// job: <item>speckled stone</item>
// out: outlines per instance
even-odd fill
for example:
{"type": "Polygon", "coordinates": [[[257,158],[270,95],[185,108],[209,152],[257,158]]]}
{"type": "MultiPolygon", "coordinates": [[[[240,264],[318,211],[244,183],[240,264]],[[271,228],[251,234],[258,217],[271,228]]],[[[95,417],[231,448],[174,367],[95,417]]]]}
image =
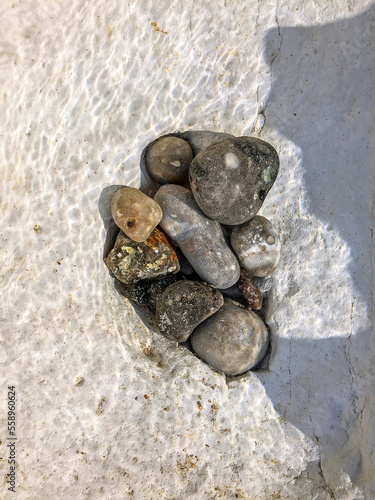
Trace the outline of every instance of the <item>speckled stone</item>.
{"type": "Polygon", "coordinates": [[[199,357],[213,368],[221,371],[230,376],[238,375],[256,367],[266,354],[269,342],[268,330],[262,320],[254,313],[241,307],[226,297],[224,305],[220,310],[197,327],[192,334],[190,338],[192,348],[199,357]]]}
{"type": "Polygon", "coordinates": [[[128,237],[137,242],[142,242],[146,240],[159,223],[162,217],[162,211],[159,205],[152,199],[137,189],[129,187],[125,187],[118,190],[113,197],[111,203],[112,216],[116,224],[128,237]]]}
{"type": "Polygon", "coordinates": [[[167,136],[159,139],[149,148],[146,154],[146,167],[152,178],[160,184],[170,183],[179,184],[184,184],[188,179],[188,172],[193,156],[192,150],[188,142],[178,137],[172,136],[167,136]]]}
{"type": "Polygon", "coordinates": [[[240,278],[238,284],[239,290],[243,296],[246,300],[246,302],[250,308],[256,310],[261,310],[263,301],[263,296],[261,291],[251,278],[250,274],[246,270],[242,268],[240,278]]]}
{"type": "Polygon", "coordinates": [[[208,283],[218,288],[228,288],[238,281],[240,273],[240,268],[236,257],[229,247],[224,237],[220,224],[206,217],[198,207],[191,192],[181,186],[169,184],[161,187],[155,195],[155,199],[162,208],[163,212],[163,218],[160,225],[178,246],[201,278],[208,283]]]}
{"type": "Polygon", "coordinates": [[[174,283],[167,288],[160,297],[157,303],[156,318],[160,332],[169,339],[179,342],[183,342],[187,340],[194,328],[210,316],[220,309],[224,302],[223,296],[218,290],[199,282],[186,280],[174,283]]]}
{"type": "Polygon", "coordinates": [[[231,236],[231,244],[239,259],[244,268],[253,276],[263,277],[270,274],[275,270],[280,258],[280,240],[277,232],[269,220],[261,216],[256,216],[250,221],[233,229],[231,236]]]}
{"type": "Polygon", "coordinates": [[[136,242],[129,238],[121,230],[116,240],[114,247],[109,254],[104,260],[107,266],[112,272],[122,283],[129,284],[137,281],[160,277],[170,273],[175,273],[179,271],[179,261],[175,251],[168,239],[160,230],[156,228],[145,242],[136,242]]]}
{"type": "Polygon", "coordinates": [[[259,139],[248,137],[238,137],[217,143],[200,152],[192,161],[189,172],[191,189],[198,205],[207,216],[223,224],[232,225],[241,224],[251,219],[260,209],[266,196],[276,179],[279,168],[279,160],[276,150],[269,144],[259,139]]]}

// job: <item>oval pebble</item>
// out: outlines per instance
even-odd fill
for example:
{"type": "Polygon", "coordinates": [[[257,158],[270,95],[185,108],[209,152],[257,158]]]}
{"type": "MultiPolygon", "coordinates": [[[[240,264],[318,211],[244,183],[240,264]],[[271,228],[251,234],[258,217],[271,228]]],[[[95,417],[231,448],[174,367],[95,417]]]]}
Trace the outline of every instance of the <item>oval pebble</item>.
{"type": "Polygon", "coordinates": [[[238,281],[240,273],[240,269],[237,259],[227,244],[220,224],[206,217],[197,205],[191,192],[187,189],[177,185],[169,184],[161,187],[155,195],[155,199],[162,208],[163,216],[160,225],[178,246],[199,276],[208,283],[218,288],[228,288],[238,281]]]}
{"type": "Polygon", "coordinates": [[[230,376],[239,375],[255,367],[264,357],[268,349],[269,339],[267,327],[259,317],[254,313],[241,307],[229,299],[225,299],[224,305],[219,311],[202,323],[195,329],[190,338],[192,348],[199,357],[213,368],[221,371],[230,376]]]}
{"type": "Polygon", "coordinates": [[[170,183],[179,184],[184,184],[188,179],[188,172],[193,156],[192,150],[188,142],[176,136],[166,136],[155,141],[146,153],[146,167],[152,178],[160,184],[170,183]]]}
{"type": "Polygon", "coordinates": [[[280,258],[280,242],[278,233],[269,220],[261,216],[255,216],[252,220],[233,229],[231,236],[231,244],[240,261],[243,266],[252,276],[263,277],[269,275],[275,270],[280,258]]]}

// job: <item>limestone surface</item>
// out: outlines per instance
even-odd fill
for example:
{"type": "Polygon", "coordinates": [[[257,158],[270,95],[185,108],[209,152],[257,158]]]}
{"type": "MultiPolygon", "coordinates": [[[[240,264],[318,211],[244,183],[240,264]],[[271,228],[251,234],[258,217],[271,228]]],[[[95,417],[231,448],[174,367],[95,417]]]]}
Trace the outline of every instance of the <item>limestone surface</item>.
{"type": "Polygon", "coordinates": [[[113,196],[111,203],[112,216],[117,225],[128,237],[137,242],[142,242],[146,240],[159,223],[162,217],[162,211],[159,205],[152,199],[137,189],[129,187],[125,187],[118,190],[113,196]]]}
{"type": "Polygon", "coordinates": [[[172,136],[167,136],[159,139],[153,143],[146,153],[146,167],[151,176],[160,184],[170,183],[177,184],[184,184],[188,179],[188,175],[190,164],[193,158],[192,150],[188,142],[178,137],[172,136]]]}
{"type": "Polygon", "coordinates": [[[232,225],[241,224],[251,219],[260,209],[277,176],[279,168],[279,159],[275,148],[268,143],[257,138],[249,137],[238,137],[217,143],[200,152],[192,161],[189,172],[190,184],[196,201],[204,213],[209,217],[223,224],[232,225]]]}
{"type": "Polygon", "coordinates": [[[269,220],[261,216],[256,216],[248,222],[234,228],[231,234],[231,244],[239,259],[244,268],[252,275],[259,277],[263,277],[273,273],[280,259],[280,239],[277,231],[269,220]]]}
{"type": "Polygon", "coordinates": [[[234,376],[245,372],[255,367],[265,356],[268,346],[269,340],[267,328],[261,319],[253,312],[245,309],[230,299],[225,299],[224,306],[216,313],[196,328],[190,338],[192,347],[198,356],[212,367],[223,372],[227,375],[234,376]]]}
{"type": "Polygon", "coordinates": [[[109,254],[104,260],[107,266],[117,279],[126,284],[130,284],[137,281],[160,277],[170,273],[175,273],[179,271],[179,261],[176,252],[162,231],[156,228],[149,237],[143,242],[138,243],[132,240],[121,231],[117,237],[114,247],[109,254]]]}
{"type": "Polygon", "coordinates": [[[225,240],[222,229],[219,223],[206,217],[197,205],[191,192],[184,187],[170,184],[161,187],[155,195],[155,199],[162,208],[163,212],[163,218],[160,225],[178,246],[189,261],[199,276],[208,283],[218,288],[227,288],[231,286],[238,280],[240,272],[238,261],[225,240]]]}

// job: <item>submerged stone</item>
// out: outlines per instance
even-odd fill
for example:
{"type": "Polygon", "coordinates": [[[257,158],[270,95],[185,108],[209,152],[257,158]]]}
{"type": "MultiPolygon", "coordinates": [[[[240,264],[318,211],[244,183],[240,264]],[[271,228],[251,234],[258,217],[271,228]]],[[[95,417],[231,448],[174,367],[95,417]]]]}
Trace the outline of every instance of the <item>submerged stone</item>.
{"type": "Polygon", "coordinates": [[[113,196],[111,204],[112,216],[116,224],[128,237],[137,242],[142,242],[146,240],[159,223],[162,217],[162,211],[159,205],[152,199],[137,189],[129,187],[125,187],[117,191],[113,196]]]}
{"type": "Polygon", "coordinates": [[[246,270],[252,275],[259,277],[263,277],[270,274],[275,270],[280,258],[280,240],[277,232],[269,220],[261,216],[255,216],[252,220],[233,229],[231,236],[231,244],[241,263],[246,270]]]}
{"type": "Polygon", "coordinates": [[[239,290],[245,299],[248,305],[251,309],[258,310],[262,309],[263,296],[261,291],[251,278],[249,274],[245,269],[241,269],[241,273],[240,278],[238,283],[239,287],[239,290]]]}
{"type": "Polygon", "coordinates": [[[205,214],[212,219],[228,225],[238,225],[250,220],[260,209],[266,196],[276,179],[279,168],[279,160],[276,150],[269,144],[259,139],[248,137],[239,137],[216,143],[201,152],[192,160],[189,172],[191,189],[198,205],[205,214]]]}
{"type": "Polygon", "coordinates": [[[116,240],[114,247],[109,254],[104,260],[107,266],[112,272],[122,283],[129,284],[137,281],[160,277],[170,273],[175,273],[179,271],[179,261],[175,251],[168,239],[157,227],[144,242],[136,242],[126,236],[121,230],[116,240]]]}
{"type": "Polygon", "coordinates": [[[179,184],[184,184],[188,179],[188,172],[193,156],[192,150],[188,142],[176,136],[167,136],[159,139],[149,148],[146,154],[146,167],[152,178],[160,184],[170,183],[179,184]]]}
{"type": "Polygon", "coordinates": [[[160,225],[179,247],[194,269],[201,278],[208,283],[218,288],[228,288],[238,281],[240,273],[238,261],[226,242],[222,229],[219,223],[206,217],[198,207],[191,192],[181,186],[169,184],[161,187],[156,194],[155,199],[162,208],[163,212],[163,218],[160,225]]]}
{"type": "Polygon", "coordinates": [[[241,307],[229,299],[225,299],[224,305],[220,310],[197,327],[192,334],[190,338],[192,348],[199,357],[213,368],[221,371],[230,376],[238,375],[256,367],[266,354],[268,348],[269,340],[267,327],[259,317],[254,313],[241,307]]]}
{"type": "Polygon", "coordinates": [[[205,284],[193,281],[185,280],[174,283],[167,288],[160,297],[157,303],[156,316],[157,322],[161,333],[170,340],[174,340],[178,342],[182,342],[186,341],[195,327],[217,311],[224,303],[223,297],[219,291],[205,284]]]}

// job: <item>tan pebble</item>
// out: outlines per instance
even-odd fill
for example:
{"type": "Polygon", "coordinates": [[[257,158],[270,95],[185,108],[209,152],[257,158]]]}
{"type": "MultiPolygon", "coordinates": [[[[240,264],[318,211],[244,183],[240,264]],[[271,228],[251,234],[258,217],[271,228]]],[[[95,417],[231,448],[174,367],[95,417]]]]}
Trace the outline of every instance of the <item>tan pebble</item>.
{"type": "Polygon", "coordinates": [[[163,215],[162,210],[158,204],[152,199],[137,189],[126,187],[117,191],[113,197],[111,204],[112,215],[116,224],[128,237],[137,242],[142,242],[146,240],[161,220],[163,215]]]}

